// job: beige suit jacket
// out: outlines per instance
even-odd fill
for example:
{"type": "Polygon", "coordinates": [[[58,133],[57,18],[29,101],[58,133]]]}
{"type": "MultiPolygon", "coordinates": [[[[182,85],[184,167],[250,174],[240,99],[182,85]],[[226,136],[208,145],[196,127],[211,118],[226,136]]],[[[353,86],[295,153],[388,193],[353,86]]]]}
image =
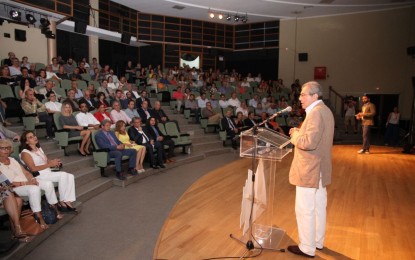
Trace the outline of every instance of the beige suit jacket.
{"type": "Polygon", "coordinates": [[[302,187],[315,188],[319,187],[320,172],[322,176],[322,184],[324,187],[331,183],[332,161],[332,150],[334,130],[334,118],[330,109],[322,102],[320,102],[308,113],[299,131],[294,131],[291,137],[292,144],[295,145],[294,156],[289,175],[289,180],[291,184],[302,187]]]}
{"type": "Polygon", "coordinates": [[[376,114],[376,109],[374,104],[370,102],[368,102],[362,106],[362,111],[363,115],[362,120],[362,125],[374,125],[374,117],[376,114]]]}

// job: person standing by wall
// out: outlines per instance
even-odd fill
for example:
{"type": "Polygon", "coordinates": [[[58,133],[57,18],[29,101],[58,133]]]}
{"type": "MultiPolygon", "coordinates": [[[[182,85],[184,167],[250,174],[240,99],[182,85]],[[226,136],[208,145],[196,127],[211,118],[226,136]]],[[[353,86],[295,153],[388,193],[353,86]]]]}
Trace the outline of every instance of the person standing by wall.
{"type": "Polygon", "coordinates": [[[386,130],[384,140],[385,145],[390,145],[394,146],[397,145],[399,136],[399,126],[400,114],[398,110],[398,107],[394,107],[392,112],[389,115],[386,124],[386,130]]]}
{"type": "Polygon", "coordinates": [[[322,88],[319,83],[312,81],[304,84],[298,98],[306,112],[306,117],[301,128],[291,128],[289,133],[291,137],[291,142],[295,147],[294,156],[289,175],[289,180],[291,184],[296,186],[296,190],[295,209],[298,229],[299,241],[299,245],[292,245],[288,246],[288,250],[294,254],[312,258],[314,257],[316,249],[322,250],[324,245],[326,224],[326,218],[327,196],[326,186],[331,183],[332,163],[332,150],[334,130],[334,118],[332,112],[322,101],[322,88]]]}
{"type": "Polygon", "coordinates": [[[374,117],[376,114],[376,109],[374,104],[370,102],[370,98],[366,95],[362,96],[362,103],[363,101],[362,111],[356,115],[356,119],[362,121],[362,128],[363,144],[362,149],[357,152],[360,154],[369,154],[370,144],[370,132],[371,128],[374,124],[374,117]]]}

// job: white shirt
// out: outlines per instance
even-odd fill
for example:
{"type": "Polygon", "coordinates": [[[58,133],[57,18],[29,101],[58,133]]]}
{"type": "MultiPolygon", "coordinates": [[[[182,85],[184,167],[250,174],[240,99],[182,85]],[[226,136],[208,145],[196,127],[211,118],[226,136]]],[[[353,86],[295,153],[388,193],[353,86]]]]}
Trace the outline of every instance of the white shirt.
{"type": "Polygon", "coordinates": [[[255,108],[257,107],[258,101],[254,99],[250,99],[248,105],[255,108]]]}
{"type": "Polygon", "coordinates": [[[241,85],[241,87],[250,87],[250,83],[248,82],[242,82],[241,85]]]}
{"type": "Polygon", "coordinates": [[[219,100],[219,106],[222,108],[227,108],[229,106],[228,101],[224,100],[219,100]]]}
{"type": "MultiPolygon", "coordinates": [[[[132,91],[133,94],[136,99],[140,98],[140,96],[137,91],[132,91]]],[[[127,92],[128,92],[130,91],[126,90],[125,89],[124,94],[125,96],[127,92]]]]}
{"type": "Polygon", "coordinates": [[[52,110],[52,111],[61,112],[61,110],[62,104],[56,101],[57,102],[55,102],[50,101],[45,103],[46,108],[52,110]]]}
{"type": "Polygon", "coordinates": [[[228,105],[234,107],[240,107],[240,103],[241,104],[239,100],[237,98],[233,99],[232,98],[228,99],[228,105]]]}
{"type": "Polygon", "coordinates": [[[75,117],[77,121],[80,126],[88,126],[89,124],[96,125],[101,123],[92,115],[92,114],[88,112],[87,113],[79,112],[75,117]]]}
{"type": "Polygon", "coordinates": [[[113,122],[116,122],[120,120],[124,121],[127,125],[128,124],[131,122],[131,118],[124,112],[126,111],[120,110],[119,112],[114,109],[110,112],[110,115],[113,122]]]}
{"type": "Polygon", "coordinates": [[[206,107],[206,103],[210,101],[209,100],[205,98],[204,100],[200,98],[199,100],[198,98],[198,107],[200,108],[204,108],[206,107]]]}
{"type": "Polygon", "coordinates": [[[235,112],[236,115],[238,112],[242,112],[242,113],[244,117],[248,117],[248,111],[249,113],[248,109],[243,109],[242,107],[238,107],[235,112]]]}

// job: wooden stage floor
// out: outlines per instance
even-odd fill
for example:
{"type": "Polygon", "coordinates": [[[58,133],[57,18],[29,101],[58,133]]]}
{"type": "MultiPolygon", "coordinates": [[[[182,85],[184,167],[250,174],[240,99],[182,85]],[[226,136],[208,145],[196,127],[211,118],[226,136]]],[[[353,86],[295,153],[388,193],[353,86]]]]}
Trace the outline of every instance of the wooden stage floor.
{"type": "MultiPolygon", "coordinates": [[[[373,146],[369,155],[356,153],[361,147],[356,145],[338,145],[333,147],[333,167],[332,184],[328,186],[327,229],[324,251],[316,251],[316,259],[415,259],[415,246],[413,242],[415,235],[415,155],[401,154],[401,148],[373,146]]],[[[242,191],[251,161],[246,158],[241,158],[211,172],[200,179],[190,187],[177,203],[167,219],[161,232],[154,253],[154,259],[181,259],[190,260],[229,256],[238,257],[244,254],[246,248],[228,237],[231,233],[240,236],[239,221],[242,191]]],[[[294,209],[295,189],[288,181],[288,174],[293,155],[292,152],[280,162],[276,180],[277,199],[274,204],[277,211],[274,225],[285,229],[286,233],[280,245],[285,248],[289,245],[299,243],[294,209]]],[[[307,259],[287,252],[265,251],[256,259],[307,259]]]]}

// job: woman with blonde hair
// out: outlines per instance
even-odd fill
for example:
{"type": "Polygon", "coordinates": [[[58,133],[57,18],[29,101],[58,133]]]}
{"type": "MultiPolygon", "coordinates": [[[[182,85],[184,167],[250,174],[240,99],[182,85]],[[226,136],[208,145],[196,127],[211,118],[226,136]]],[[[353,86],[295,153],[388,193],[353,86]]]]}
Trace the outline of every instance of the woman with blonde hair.
{"type": "Polygon", "coordinates": [[[116,122],[115,129],[115,134],[120,141],[124,144],[125,144],[126,148],[131,148],[136,150],[137,151],[136,164],[136,169],[138,173],[142,173],[146,171],[144,170],[143,166],[143,162],[146,154],[146,147],[142,145],[137,145],[134,141],[130,140],[130,138],[126,130],[126,124],[124,121],[120,120],[116,122]]]}
{"type": "Polygon", "coordinates": [[[84,128],[84,127],[79,125],[75,117],[72,113],[72,107],[70,103],[66,102],[63,102],[61,110],[62,114],[59,118],[59,121],[61,125],[64,129],[69,129],[69,137],[71,137],[82,136],[83,138],[79,147],[78,151],[80,155],[85,156],[90,155],[89,150],[89,149],[91,142],[90,136],[91,134],[91,130],[85,129],[84,128]]]}

